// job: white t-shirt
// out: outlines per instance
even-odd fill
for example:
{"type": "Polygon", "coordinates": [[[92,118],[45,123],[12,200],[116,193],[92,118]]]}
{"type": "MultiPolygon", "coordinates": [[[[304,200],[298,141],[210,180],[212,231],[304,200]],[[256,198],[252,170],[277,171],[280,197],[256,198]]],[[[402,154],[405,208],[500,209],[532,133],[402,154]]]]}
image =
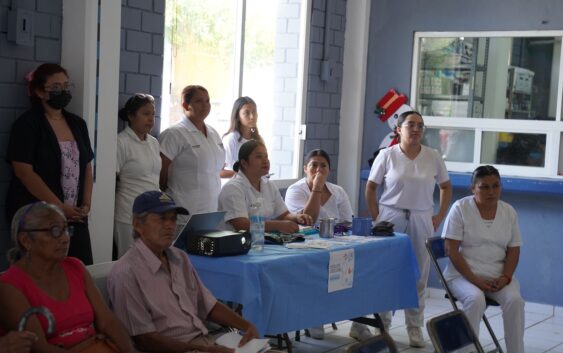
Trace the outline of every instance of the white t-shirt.
{"type": "Polygon", "coordinates": [[[223,167],[225,159],[225,154],[221,140],[216,130],[206,124],[207,137],[200,131],[196,127],[185,115],[181,121],[162,132],[159,137],[161,153],[172,161],[168,171],[168,192],[174,199],[177,204],[186,208],[193,214],[217,211],[217,201],[221,185],[219,173],[223,167]]]}
{"type": "Polygon", "coordinates": [[[436,183],[441,184],[449,180],[449,176],[444,162],[438,151],[422,145],[419,155],[413,160],[409,159],[401,150],[398,144],[380,151],[373,163],[368,180],[384,186],[379,204],[395,208],[422,211],[427,211],[433,208],[433,195],[436,183]]]}
{"type": "MultiPolygon", "coordinates": [[[[460,252],[468,264],[470,269],[478,276],[486,278],[498,278],[502,273],[506,256],[507,247],[518,247],[522,244],[520,231],[516,212],[511,205],[499,200],[495,217],[491,227],[487,227],[478,210],[473,196],[467,196],[455,202],[452,206],[446,219],[443,230],[442,237],[461,241],[460,252]]],[[[461,276],[450,261],[445,271],[445,279],[449,280],[461,276]]]]}
{"type": "Polygon", "coordinates": [[[250,141],[243,137],[241,138],[239,131],[234,131],[229,133],[223,137],[223,143],[225,151],[225,170],[233,170],[233,165],[238,159],[238,153],[240,148],[245,142],[250,141]]]}
{"type": "MultiPolygon", "coordinates": [[[[342,187],[326,181],[326,185],[331,194],[331,197],[320,208],[318,219],[329,218],[336,218],[339,222],[348,221],[352,222],[352,208],[348,196],[342,187]]],[[[306,182],[306,178],[301,179],[287,188],[285,199],[286,204],[290,212],[295,213],[300,213],[305,206],[311,194],[311,192],[306,182]]]]}
{"type": "Polygon", "coordinates": [[[228,183],[223,186],[219,196],[219,211],[226,211],[224,229],[234,229],[228,221],[237,218],[249,218],[249,206],[254,203],[260,198],[262,199],[261,211],[266,220],[271,220],[276,218],[287,212],[287,208],[277,187],[266,178],[261,178],[260,191],[254,188],[241,170],[228,183]]]}
{"type": "Polygon", "coordinates": [[[159,178],[161,167],[161,162],[159,144],[156,138],[148,134],[146,140],[142,141],[128,125],[124,130],[119,133],[117,139],[117,159],[116,172],[119,177],[116,186],[115,213],[115,219],[118,221],[131,224],[132,210],[133,201],[137,196],[146,191],[159,190],[159,178]]]}

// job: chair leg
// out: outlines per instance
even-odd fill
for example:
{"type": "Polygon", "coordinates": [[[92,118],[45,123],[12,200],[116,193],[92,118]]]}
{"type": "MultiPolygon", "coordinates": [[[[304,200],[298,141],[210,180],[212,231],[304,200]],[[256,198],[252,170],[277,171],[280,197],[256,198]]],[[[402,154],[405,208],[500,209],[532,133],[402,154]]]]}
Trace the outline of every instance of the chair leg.
{"type": "Polygon", "coordinates": [[[300,334],[300,330],[297,330],[295,333],[295,341],[299,341],[298,342],[300,341],[300,336],[301,338],[300,334]]]}
{"type": "Polygon", "coordinates": [[[293,353],[292,347],[292,343],[287,333],[283,333],[282,335],[283,339],[284,340],[286,344],[287,350],[288,353],[293,353]]]}
{"type": "Polygon", "coordinates": [[[494,352],[504,353],[499,342],[487,318],[484,314],[482,318],[482,319],[485,324],[488,331],[496,347],[497,347],[495,351],[494,352]]]}
{"type": "Polygon", "coordinates": [[[336,324],[336,323],[333,322],[332,325],[333,330],[337,330],[338,328],[336,324]]]}

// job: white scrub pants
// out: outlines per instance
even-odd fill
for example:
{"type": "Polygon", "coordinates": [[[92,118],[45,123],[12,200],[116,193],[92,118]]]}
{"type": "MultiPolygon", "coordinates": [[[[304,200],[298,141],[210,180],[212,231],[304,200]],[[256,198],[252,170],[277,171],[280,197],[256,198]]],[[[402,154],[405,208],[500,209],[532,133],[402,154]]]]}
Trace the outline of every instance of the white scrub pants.
{"type": "Polygon", "coordinates": [[[476,335],[479,336],[479,327],[481,319],[486,308],[485,296],[497,301],[500,304],[502,311],[504,330],[507,352],[510,353],[524,353],[524,307],[525,303],[520,294],[520,285],[516,278],[512,279],[511,283],[497,292],[489,292],[485,293],[476,286],[468,281],[463,277],[459,277],[449,281],[448,284],[454,296],[462,303],[463,309],[476,335]]]}
{"type": "Polygon", "coordinates": [[[126,223],[118,221],[114,221],[114,240],[117,248],[117,252],[118,258],[124,255],[129,248],[133,245],[134,241],[133,232],[133,228],[131,223],[126,223]]]}
{"type": "MultiPolygon", "coordinates": [[[[404,310],[405,314],[405,323],[407,327],[423,327],[424,323],[424,313],[426,289],[430,266],[430,259],[425,246],[425,240],[434,235],[434,230],[432,222],[432,209],[425,211],[410,211],[410,215],[404,210],[383,205],[379,205],[379,214],[376,222],[387,221],[394,223],[394,232],[406,233],[409,237],[416,256],[420,277],[416,284],[418,299],[418,308],[408,309],[404,310]]],[[[380,313],[380,315],[385,326],[389,327],[391,323],[392,317],[391,312],[380,313]]]]}

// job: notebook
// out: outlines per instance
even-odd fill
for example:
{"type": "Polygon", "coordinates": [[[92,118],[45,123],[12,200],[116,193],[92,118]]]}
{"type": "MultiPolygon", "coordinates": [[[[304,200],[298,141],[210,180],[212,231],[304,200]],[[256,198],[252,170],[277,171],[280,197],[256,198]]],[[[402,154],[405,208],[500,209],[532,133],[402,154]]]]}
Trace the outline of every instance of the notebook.
{"type": "Polygon", "coordinates": [[[191,215],[186,223],[180,232],[173,245],[178,248],[185,250],[186,246],[187,238],[191,232],[195,231],[212,230],[217,230],[218,225],[224,220],[225,211],[217,211],[215,212],[197,214],[191,215]]]}

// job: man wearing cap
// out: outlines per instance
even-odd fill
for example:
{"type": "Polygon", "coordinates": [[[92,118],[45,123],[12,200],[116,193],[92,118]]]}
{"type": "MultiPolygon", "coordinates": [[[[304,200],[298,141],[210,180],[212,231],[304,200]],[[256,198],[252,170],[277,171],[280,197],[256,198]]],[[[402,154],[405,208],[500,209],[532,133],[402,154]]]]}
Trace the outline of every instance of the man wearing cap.
{"type": "Polygon", "coordinates": [[[115,313],[128,330],[138,350],[152,352],[234,352],[223,346],[215,345],[213,337],[209,335],[203,321],[209,320],[222,325],[237,328],[246,332],[239,345],[259,336],[255,326],[219,302],[201,282],[186,253],[171,246],[175,236],[177,214],[189,214],[185,208],[177,206],[169,196],[159,191],[149,191],[140,195],[134,200],[133,213],[134,245],[114,265],[108,280],[108,293],[115,313]]]}

